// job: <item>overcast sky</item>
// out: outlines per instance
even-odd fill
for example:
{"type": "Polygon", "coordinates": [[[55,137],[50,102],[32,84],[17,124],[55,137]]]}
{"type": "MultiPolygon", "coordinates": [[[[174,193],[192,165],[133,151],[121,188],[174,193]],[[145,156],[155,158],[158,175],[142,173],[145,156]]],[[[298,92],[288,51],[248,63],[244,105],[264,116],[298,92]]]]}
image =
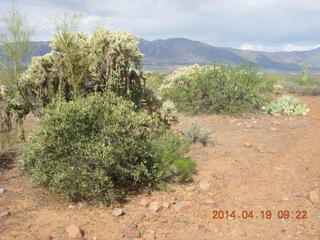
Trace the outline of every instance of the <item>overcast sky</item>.
{"type": "MultiPolygon", "coordinates": [[[[304,50],[317,47],[320,42],[320,0],[17,0],[19,9],[37,29],[35,40],[49,40],[54,28],[54,19],[59,19],[62,13],[74,10],[86,13],[82,28],[87,31],[98,25],[103,25],[113,30],[126,30],[148,40],[163,39],[175,37],[183,37],[204,42],[216,46],[223,46],[247,49],[273,51],[278,50],[304,50]]],[[[8,6],[10,0],[0,0],[0,17],[5,16],[5,10],[8,6]]],[[[3,30],[3,24],[0,28],[3,30]]]]}

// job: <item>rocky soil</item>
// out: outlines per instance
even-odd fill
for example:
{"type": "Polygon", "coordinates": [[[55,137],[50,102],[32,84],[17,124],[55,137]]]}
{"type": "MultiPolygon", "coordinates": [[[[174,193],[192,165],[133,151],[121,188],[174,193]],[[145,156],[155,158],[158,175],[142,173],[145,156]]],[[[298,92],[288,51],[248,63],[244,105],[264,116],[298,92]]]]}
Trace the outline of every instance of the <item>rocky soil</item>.
{"type": "Polygon", "coordinates": [[[185,130],[196,120],[201,127],[212,132],[213,142],[206,147],[196,144],[192,146],[190,156],[197,161],[197,169],[192,183],[182,185],[174,184],[169,185],[166,190],[149,192],[139,195],[129,196],[126,202],[108,208],[84,203],[70,203],[41,189],[34,187],[26,177],[16,168],[14,155],[5,159],[1,159],[0,170],[0,240],[50,240],[76,239],[99,240],[113,240],[124,239],[167,240],[260,239],[279,239],[320,240],[320,97],[301,97],[302,101],[308,104],[311,109],[309,116],[302,117],[249,115],[238,117],[226,117],[213,115],[189,117],[181,116],[180,123],[173,127],[177,130],[185,130]]]}

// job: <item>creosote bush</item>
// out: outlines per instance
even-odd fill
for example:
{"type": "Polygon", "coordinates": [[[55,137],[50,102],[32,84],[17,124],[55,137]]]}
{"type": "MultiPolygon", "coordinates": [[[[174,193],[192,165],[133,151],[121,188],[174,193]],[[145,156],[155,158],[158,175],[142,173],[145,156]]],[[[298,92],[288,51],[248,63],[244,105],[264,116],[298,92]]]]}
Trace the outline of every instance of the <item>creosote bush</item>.
{"type": "Polygon", "coordinates": [[[171,74],[165,79],[163,84],[160,88],[160,93],[163,98],[173,101],[176,105],[178,110],[194,114],[201,113],[210,113],[212,112],[228,114],[233,113],[239,113],[247,111],[259,110],[264,103],[268,100],[273,90],[274,80],[270,79],[266,79],[263,75],[258,74],[257,69],[244,65],[237,67],[232,67],[227,65],[207,66],[192,65],[192,66],[180,68],[171,74]]]}
{"type": "Polygon", "coordinates": [[[125,193],[145,187],[153,187],[165,181],[174,179],[181,180],[189,180],[196,164],[190,159],[182,156],[188,149],[187,142],[181,141],[179,137],[170,131],[154,127],[156,124],[150,115],[136,111],[133,103],[111,93],[102,95],[98,94],[68,102],[64,101],[57,101],[49,105],[40,121],[41,129],[32,136],[30,144],[25,148],[19,161],[19,167],[30,176],[37,185],[46,187],[51,191],[59,193],[67,199],[74,201],[83,200],[95,200],[109,203],[114,200],[120,199],[125,193]]]}

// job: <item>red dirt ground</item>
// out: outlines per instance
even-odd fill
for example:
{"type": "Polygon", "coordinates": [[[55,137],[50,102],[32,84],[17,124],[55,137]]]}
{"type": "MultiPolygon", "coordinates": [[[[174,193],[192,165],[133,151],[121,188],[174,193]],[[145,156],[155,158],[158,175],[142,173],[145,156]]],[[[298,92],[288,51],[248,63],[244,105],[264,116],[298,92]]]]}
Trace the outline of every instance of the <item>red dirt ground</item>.
{"type": "Polygon", "coordinates": [[[179,240],[250,239],[281,239],[320,240],[320,201],[309,197],[311,191],[320,197],[320,97],[300,97],[311,109],[310,115],[303,117],[248,115],[241,117],[226,117],[213,115],[189,117],[181,116],[180,123],[174,127],[179,130],[187,129],[196,120],[201,127],[213,132],[214,143],[204,147],[196,144],[192,146],[190,154],[197,163],[197,171],[194,177],[194,182],[186,185],[171,184],[166,191],[157,191],[127,198],[128,202],[121,206],[126,214],[117,218],[112,216],[112,207],[107,208],[90,205],[80,205],[68,203],[57,196],[50,195],[43,190],[33,187],[27,178],[13,165],[0,170],[0,187],[7,191],[0,195],[0,210],[9,210],[12,216],[0,218],[0,240],[45,240],[50,235],[55,240],[68,239],[64,228],[71,224],[75,224],[85,231],[84,237],[89,240],[106,240],[127,239],[126,232],[136,228],[145,236],[140,239],[179,240]],[[172,206],[154,213],[138,203],[143,199],[171,204],[186,201],[192,204],[177,212],[172,206]],[[235,211],[237,219],[213,219],[213,210],[235,211]],[[201,180],[207,181],[211,186],[210,191],[203,191],[198,187],[201,180]],[[253,218],[244,219],[240,217],[243,211],[253,211],[253,218]],[[261,211],[272,211],[272,219],[262,219],[261,211]],[[286,209],[290,214],[289,219],[278,219],[277,213],[281,214],[286,209]],[[306,211],[307,219],[297,219],[297,211],[306,211]],[[147,234],[148,230],[153,230],[156,234],[147,234]],[[253,144],[245,148],[244,143],[253,144]],[[194,186],[194,190],[185,187],[194,186]]]}

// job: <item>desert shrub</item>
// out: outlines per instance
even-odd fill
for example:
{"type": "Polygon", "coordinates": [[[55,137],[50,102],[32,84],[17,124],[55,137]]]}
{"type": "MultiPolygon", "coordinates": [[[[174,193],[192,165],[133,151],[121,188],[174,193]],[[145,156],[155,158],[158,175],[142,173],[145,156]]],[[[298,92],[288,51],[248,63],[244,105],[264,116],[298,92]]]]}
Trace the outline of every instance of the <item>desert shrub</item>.
{"type": "Polygon", "coordinates": [[[178,165],[175,173],[172,168],[176,166],[176,161],[184,159],[182,155],[188,149],[179,147],[182,143],[179,138],[167,137],[172,135],[164,130],[153,130],[154,120],[147,114],[134,111],[134,104],[111,93],[102,96],[96,95],[68,102],[58,101],[48,106],[43,117],[40,121],[41,128],[31,139],[30,145],[25,148],[19,161],[19,167],[25,172],[30,175],[32,180],[38,185],[47,187],[51,191],[59,193],[66,198],[74,201],[81,200],[97,200],[108,202],[121,198],[124,194],[132,190],[140,189],[144,186],[155,186],[161,182],[168,179],[177,172],[177,177],[184,174],[191,167],[183,165],[178,165]],[[158,144],[161,139],[165,142],[174,142],[176,149],[169,145],[161,146],[162,153],[158,151],[158,144]]]}
{"type": "Polygon", "coordinates": [[[309,68],[307,63],[304,63],[301,68],[300,76],[299,74],[295,79],[297,83],[301,86],[310,86],[319,85],[319,79],[315,78],[311,76],[309,68]]]}
{"type": "Polygon", "coordinates": [[[15,122],[12,122],[11,119],[12,113],[7,111],[6,111],[8,103],[4,97],[3,97],[5,93],[6,89],[3,85],[0,85],[0,155],[4,154],[14,142],[16,140],[17,140],[18,133],[15,122]]]}
{"type": "Polygon", "coordinates": [[[192,179],[192,172],[195,170],[196,166],[195,162],[189,157],[182,157],[189,149],[190,145],[190,141],[181,138],[177,133],[170,131],[165,131],[164,133],[160,131],[153,134],[153,151],[158,159],[162,159],[163,164],[162,166],[162,170],[166,179],[176,180],[181,182],[188,181],[192,179]]]}
{"type": "Polygon", "coordinates": [[[200,113],[208,113],[212,112],[223,113],[236,113],[261,109],[262,104],[268,99],[269,95],[273,90],[274,81],[265,79],[263,75],[259,75],[256,69],[245,65],[237,67],[232,67],[227,65],[211,66],[206,66],[202,67],[198,65],[181,68],[171,74],[165,79],[164,83],[160,88],[160,92],[162,97],[173,101],[176,105],[178,110],[188,112],[193,114],[200,113]]]}
{"type": "Polygon", "coordinates": [[[283,85],[285,91],[292,94],[307,95],[311,95],[313,96],[320,95],[320,80],[319,76],[313,76],[311,75],[307,65],[305,63],[302,67],[301,73],[299,75],[291,76],[287,76],[286,79],[281,81],[281,85],[283,85]]]}
{"type": "Polygon", "coordinates": [[[7,152],[12,145],[13,144],[17,141],[18,132],[15,130],[16,131],[10,130],[6,127],[8,126],[3,126],[3,124],[0,128],[0,156],[1,156],[7,152]]]}
{"type": "Polygon", "coordinates": [[[201,129],[197,122],[193,122],[191,126],[184,132],[184,136],[189,140],[194,143],[199,142],[204,146],[206,146],[208,143],[212,141],[211,137],[210,136],[211,133],[208,131],[204,129],[201,129]]]}
{"type": "Polygon", "coordinates": [[[147,79],[146,80],[146,86],[151,89],[156,93],[162,84],[165,78],[168,74],[167,73],[159,72],[149,72],[149,75],[147,79]]]}
{"type": "Polygon", "coordinates": [[[306,115],[309,111],[309,110],[305,104],[301,104],[299,99],[284,95],[283,97],[278,98],[262,108],[262,110],[269,114],[274,114],[281,113],[279,114],[298,115],[306,115]]]}
{"type": "Polygon", "coordinates": [[[317,96],[320,95],[320,84],[318,85],[300,85],[299,83],[293,82],[285,82],[281,84],[284,86],[285,91],[292,94],[305,95],[317,96]]]}

